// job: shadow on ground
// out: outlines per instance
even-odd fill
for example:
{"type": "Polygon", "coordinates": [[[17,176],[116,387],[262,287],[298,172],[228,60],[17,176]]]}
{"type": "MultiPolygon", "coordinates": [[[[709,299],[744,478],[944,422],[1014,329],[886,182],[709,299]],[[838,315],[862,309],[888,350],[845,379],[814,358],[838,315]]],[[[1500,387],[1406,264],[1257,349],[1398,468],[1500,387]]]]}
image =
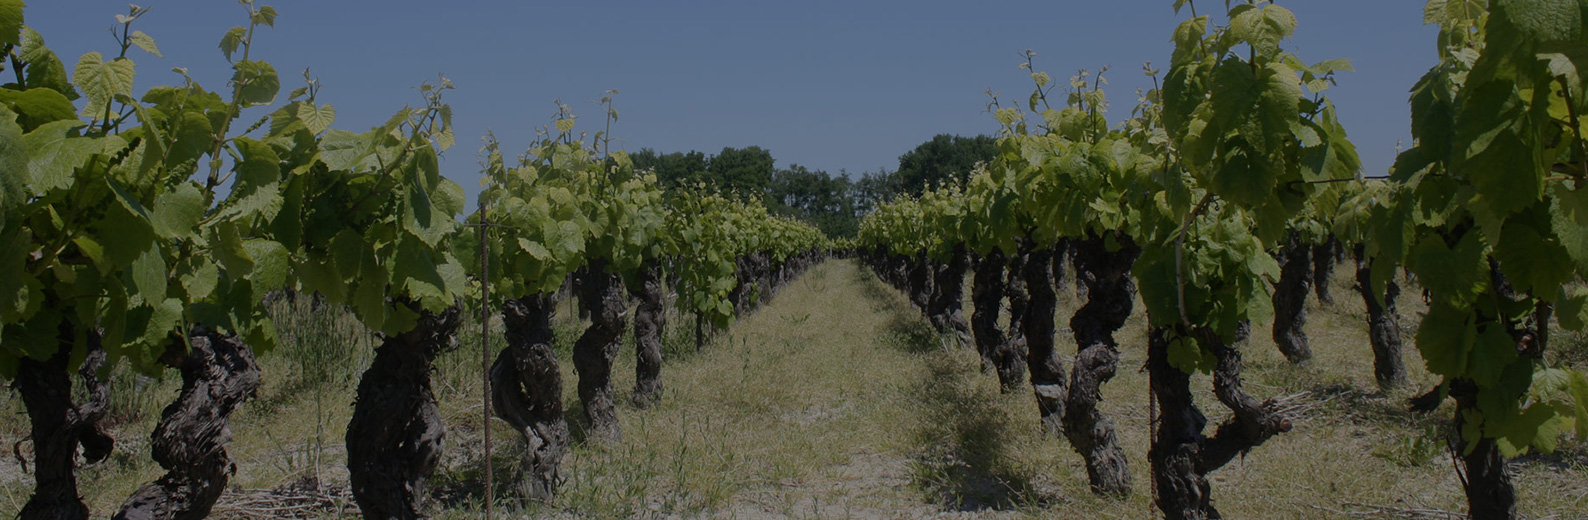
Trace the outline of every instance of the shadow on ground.
{"type": "Polygon", "coordinates": [[[977,384],[981,376],[975,356],[960,352],[944,351],[940,336],[902,298],[870,272],[857,270],[857,283],[881,311],[893,313],[885,332],[885,345],[921,357],[929,369],[910,395],[910,404],[919,409],[920,424],[911,434],[917,449],[911,460],[913,482],[933,502],[948,510],[966,512],[1033,508],[1054,502],[1057,498],[1041,492],[1033,485],[1033,473],[1016,467],[1007,441],[1016,437],[1017,421],[997,405],[1004,397],[993,386],[977,384]]]}

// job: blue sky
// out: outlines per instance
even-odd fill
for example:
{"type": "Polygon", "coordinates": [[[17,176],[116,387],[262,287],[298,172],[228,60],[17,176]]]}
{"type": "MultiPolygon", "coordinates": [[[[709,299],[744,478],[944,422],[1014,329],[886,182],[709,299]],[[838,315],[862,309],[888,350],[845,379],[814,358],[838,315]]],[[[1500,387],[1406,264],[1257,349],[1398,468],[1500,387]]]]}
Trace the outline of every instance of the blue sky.
{"type": "MultiPolygon", "coordinates": [[[[1081,68],[1111,67],[1108,89],[1115,121],[1129,114],[1137,90],[1151,85],[1140,71],[1143,61],[1167,69],[1172,29],[1190,13],[1174,14],[1169,0],[1015,1],[952,2],[944,1],[588,1],[574,2],[276,0],[277,25],[258,34],[254,57],[270,61],[282,75],[284,89],[298,86],[298,72],[307,67],[326,85],[319,99],[337,107],[336,127],[360,131],[383,121],[403,105],[420,103],[416,86],[443,73],[459,87],[450,93],[459,145],[445,155],[442,169],[472,195],[478,191],[477,139],[492,129],[508,150],[521,150],[554,113],[558,98],[584,116],[581,127],[594,130],[602,112],[593,101],[613,88],[622,118],[613,132],[631,152],[645,146],[664,152],[758,145],[771,150],[780,167],[795,163],[835,173],[895,169],[898,156],[938,133],[975,134],[996,132],[983,92],[990,89],[1020,101],[1030,93],[1030,79],[1018,68],[1024,48],[1038,52],[1038,68],[1061,80],[1081,68]]],[[[1329,92],[1371,175],[1387,171],[1399,142],[1410,144],[1407,90],[1435,61],[1435,29],[1421,25],[1422,0],[1332,0],[1280,3],[1296,12],[1301,26],[1287,47],[1308,62],[1350,57],[1356,70],[1339,75],[1339,86],[1329,92]]],[[[133,25],[157,39],[165,58],[138,54],[138,89],[179,82],[171,67],[186,67],[207,89],[221,90],[231,71],[215,45],[227,28],[245,23],[243,8],[227,0],[150,1],[153,11],[133,25]]],[[[84,51],[114,52],[108,30],[128,6],[120,0],[31,0],[25,16],[70,67],[84,51]]],[[[1222,9],[1224,2],[1197,1],[1202,12],[1222,9]]]]}

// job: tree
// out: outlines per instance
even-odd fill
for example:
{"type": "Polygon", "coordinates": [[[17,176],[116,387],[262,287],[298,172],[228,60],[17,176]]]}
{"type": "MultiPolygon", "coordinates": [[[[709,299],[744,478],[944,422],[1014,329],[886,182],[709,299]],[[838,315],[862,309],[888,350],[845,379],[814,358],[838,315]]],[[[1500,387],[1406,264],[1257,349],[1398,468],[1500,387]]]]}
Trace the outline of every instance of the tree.
{"type": "Polygon", "coordinates": [[[695,151],[660,154],[651,148],[643,148],[638,152],[631,155],[635,170],[654,170],[659,182],[665,187],[669,189],[704,179],[707,168],[708,158],[704,153],[695,151]]]}
{"type": "Polygon", "coordinates": [[[816,226],[830,237],[852,236],[858,228],[858,221],[854,212],[854,203],[851,195],[852,183],[848,177],[841,175],[835,176],[820,170],[812,170],[794,163],[787,168],[775,170],[770,184],[768,205],[772,212],[800,219],[816,226]]]}
{"type": "Polygon", "coordinates": [[[880,169],[876,172],[862,173],[859,179],[853,183],[851,198],[855,215],[863,215],[871,213],[881,205],[891,200],[903,192],[902,185],[898,172],[890,172],[885,169],[880,169]]]}
{"type": "Polygon", "coordinates": [[[753,195],[757,198],[764,197],[770,186],[775,162],[770,152],[757,146],[752,146],[745,148],[726,147],[706,162],[706,183],[728,190],[736,190],[747,195],[753,195]]]}
{"type": "Polygon", "coordinates": [[[898,178],[904,191],[918,195],[933,186],[952,181],[964,184],[977,163],[990,161],[997,155],[997,143],[994,137],[985,135],[970,137],[946,134],[940,134],[899,157],[898,178]]]}

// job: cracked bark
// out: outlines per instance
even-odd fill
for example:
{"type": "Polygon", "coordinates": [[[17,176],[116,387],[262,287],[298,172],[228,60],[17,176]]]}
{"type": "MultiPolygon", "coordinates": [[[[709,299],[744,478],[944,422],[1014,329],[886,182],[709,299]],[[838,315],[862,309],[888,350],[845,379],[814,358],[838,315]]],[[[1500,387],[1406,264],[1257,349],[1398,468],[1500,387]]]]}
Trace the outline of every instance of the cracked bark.
{"type": "Polygon", "coordinates": [[[1281,266],[1281,275],[1275,286],[1272,301],[1274,312],[1272,337],[1279,350],[1292,363],[1301,363],[1311,359],[1312,355],[1304,329],[1307,317],[1305,303],[1309,293],[1309,286],[1312,282],[1312,247],[1302,240],[1298,232],[1292,231],[1278,256],[1281,266]]]}
{"type": "Polygon", "coordinates": [[[167,473],[154,482],[143,486],[127,499],[114,518],[122,520],[171,519],[201,519],[207,517],[237,467],[225,450],[231,439],[228,418],[238,405],[254,395],[260,383],[260,370],[249,348],[236,336],[196,327],[190,333],[187,348],[171,347],[162,357],[162,361],[179,369],[184,383],[176,401],[166,407],[151,437],[150,448],[153,458],[167,473]]]}
{"type": "Polygon", "coordinates": [[[936,276],[933,286],[935,290],[930,305],[931,320],[941,334],[950,335],[957,348],[970,348],[973,344],[971,327],[963,315],[963,283],[969,261],[969,254],[962,243],[956,246],[948,262],[943,263],[936,271],[936,276]]]}
{"type": "Polygon", "coordinates": [[[1019,388],[1025,377],[1025,364],[998,323],[1005,295],[1007,258],[1001,251],[995,249],[983,257],[977,267],[973,282],[973,299],[974,309],[972,320],[977,346],[985,367],[996,371],[1002,393],[1010,393],[1019,388]]]}
{"type": "Polygon", "coordinates": [[[113,440],[98,423],[109,406],[108,384],[96,375],[107,359],[97,331],[81,331],[64,319],[58,328],[56,352],[48,359],[41,361],[25,357],[20,359],[12,386],[21,396],[29,419],[34,456],[33,463],[34,491],[18,514],[18,518],[85,519],[90,515],[78,491],[75,473],[78,448],[82,447],[85,460],[91,464],[101,461],[113,450],[113,440]],[[78,372],[87,398],[83,403],[73,403],[72,384],[68,367],[72,353],[81,333],[87,354],[78,372]]]}
{"type": "Polygon", "coordinates": [[[1130,494],[1130,472],[1127,458],[1118,443],[1114,423],[1097,407],[1102,399],[1101,386],[1116,375],[1119,354],[1114,333],[1122,327],[1132,313],[1136,287],[1129,272],[1140,253],[1140,248],[1127,238],[1119,238],[1120,250],[1109,252],[1103,239],[1094,238],[1074,243],[1072,251],[1077,269],[1091,273],[1085,279],[1088,300],[1072,317],[1069,323],[1079,349],[1072,370],[1063,418],[1064,430],[1073,448],[1085,459],[1092,492],[1102,495],[1123,496],[1130,494]]]}
{"type": "Polygon", "coordinates": [[[493,409],[496,415],[514,427],[525,440],[525,449],[521,459],[521,487],[525,496],[538,501],[551,501],[561,480],[560,463],[569,448],[569,432],[562,404],[562,384],[557,357],[552,347],[554,336],[552,325],[557,303],[555,295],[537,295],[506,301],[502,307],[507,347],[498,355],[490,370],[493,409]]]}
{"type": "Polygon", "coordinates": [[[1356,288],[1363,299],[1367,315],[1370,342],[1374,355],[1375,378],[1379,387],[1387,391],[1407,384],[1407,377],[1402,355],[1402,340],[1396,320],[1396,302],[1400,287],[1392,280],[1387,282],[1382,304],[1372,290],[1372,271],[1374,260],[1365,256],[1365,245],[1357,244],[1354,254],[1356,262],[1356,288]]]}
{"type": "Polygon", "coordinates": [[[1010,357],[1005,363],[1017,365],[1022,378],[1026,377],[1025,372],[1028,351],[1024,325],[1029,299],[1029,295],[1024,277],[1024,269],[1030,252],[1022,251],[1017,254],[1009,257],[1005,288],[1009,306],[1009,317],[1008,335],[1005,348],[1006,355],[1010,357]]]}
{"type": "Polygon", "coordinates": [[[1061,435],[1068,379],[1063,363],[1054,348],[1056,327],[1055,317],[1057,296],[1052,278],[1052,247],[1036,247],[1031,249],[1023,266],[1026,289],[1029,296],[1022,325],[1027,353],[1028,373],[1036,398],[1042,425],[1049,434],[1061,435]]]}
{"type": "Polygon", "coordinates": [[[455,333],[460,321],[457,306],[436,314],[419,308],[415,302],[398,301],[419,313],[417,323],[411,331],[384,337],[370,366],[361,376],[353,413],[346,432],[347,458],[351,490],[364,518],[405,519],[424,518],[421,508],[425,499],[424,484],[438,462],[445,434],[445,427],[432,389],[430,373],[436,356],[457,348],[455,333]]]}
{"type": "Polygon", "coordinates": [[[1344,251],[1341,243],[1335,236],[1331,235],[1322,243],[1315,245],[1312,251],[1312,256],[1314,264],[1312,272],[1314,293],[1321,304],[1334,304],[1330,281],[1333,276],[1334,270],[1344,251]]]}
{"type": "Polygon", "coordinates": [[[1155,502],[1168,520],[1203,520],[1223,517],[1212,503],[1208,474],[1278,434],[1291,430],[1290,420],[1278,411],[1280,405],[1272,399],[1260,403],[1244,391],[1240,375],[1241,357],[1239,352],[1224,345],[1217,335],[1197,330],[1197,339],[1218,361],[1213,371],[1214,393],[1218,400],[1233,412],[1211,437],[1202,435],[1208,419],[1196,408],[1190,386],[1190,375],[1169,363],[1168,329],[1156,327],[1149,330],[1147,369],[1150,377],[1150,391],[1158,403],[1160,412],[1149,452],[1156,492],[1155,502]]]}
{"type": "Polygon", "coordinates": [[[622,278],[606,271],[607,260],[593,260],[589,267],[589,275],[584,284],[582,298],[589,302],[592,322],[576,343],[573,350],[573,362],[579,378],[577,387],[587,423],[589,437],[612,441],[620,441],[622,437],[611,379],[613,362],[621,346],[621,340],[626,328],[626,306],[622,278]]]}
{"type": "Polygon", "coordinates": [[[661,264],[652,258],[639,270],[636,287],[631,288],[631,293],[639,302],[635,311],[634,328],[636,351],[636,382],[632,400],[636,408],[645,409],[659,401],[663,391],[661,376],[662,358],[662,333],[665,317],[664,287],[661,264]]]}

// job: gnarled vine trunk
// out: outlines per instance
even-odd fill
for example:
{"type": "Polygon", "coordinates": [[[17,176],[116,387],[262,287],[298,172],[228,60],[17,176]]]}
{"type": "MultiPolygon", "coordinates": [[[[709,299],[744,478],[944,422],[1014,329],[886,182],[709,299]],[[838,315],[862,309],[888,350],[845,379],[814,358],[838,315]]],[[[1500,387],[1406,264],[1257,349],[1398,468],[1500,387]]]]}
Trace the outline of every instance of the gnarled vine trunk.
{"type": "Polygon", "coordinates": [[[493,409],[496,415],[514,427],[525,439],[525,450],[521,462],[521,485],[525,496],[533,500],[548,501],[552,499],[561,480],[560,463],[569,448],[569,432],[562,404],[562,384],[557,357],[552,347],[554,339],[552,320],[555,315],[556,301],[554,295],[536,295],[504,302],[503,317],[507,346],[497,357],[490,371],[493,409]]]}
{"type": "Polygon", "coordinates": [[[458,308],[454,307],[437,314],[423,310],[411,302],[399,302],[419,312],[417,324],[408,332],[384,337],[369,368],[362,374],[353,411],[346,435],[348,469],[352,492],[364,518],[405,519],[422,518],[421,507],[425,498],[424,483],[437,464],[445,434],[445,428],[432,390],[430,373],[436,356],[456,348],[455,332],[460,322],[458,308]]]}
{"type": "Polygon", "coordinates": [[[999,377],[1001,392],[1010,393],[1019,387],[1025,377],[1025,364],[1021,356],[1016,355],[1009,339],[999,325],[999,319],[1005,294],[1005,273],[1008,263],[1007,258],[1002,251],[995,249],[979,260],[973,281],[973,309],[972,323],[979,354],[982,358],[984,367],[994,369],[999,377]]]}
{"type": "Polygon", "coordinates": [[[661,377],[662,353],[662,333],[665,317],[664,289],[661,264],[652,258],[638,272],[637,286],[629,289],[638,302],[634,318],[634,329],[636,349],[636,381],[632,401],[637,408],[647,408],[661,399],[663,388],[661,377]]]}
{"type": "Polygon", "coordinates": [[[907,277],[909,288],[908,294],[911,301],[918,311],[930,318],[929,310],[934,289],[935,269],[934,262],[930,261],[923,253],[908,260],[908,266],[907,277]]]}
{"type": "Polygon", "coordinates": [[[621,340],[626,328],[626,306],[622,278],[606,271],[607,260],[593,260],[589,267],[589,274],[583,286],[582,298],[589,303],[592,323],[576,342],[573,352],[573,362],[579,378],[577,387],[589,429],[589,437],[614,441],[620,440],[622,436],[611,379],[613,362],[621,346],[621,340]]]}
{"type": "Polygon", "coordinates": [[[1298,232],[1292,230],[1286,243],[1277,256],[1281,265],[1281,276],[1276,284],[1272,298],[1274,313],[1272,337],[1281,353],[1292,363],[1300,363],[1311,359],[1312,355],[1304,329],[1307,317],[1305,304],[1312,281],[1312,247],[1302,240],[1298,232]]]}
{"type": "Polygon", "coordinates": [[[1260,402],[1244,392],[1240,375],[1241,357],[1239,352],[1225,345],[1217,335],[1204,331],[1197,331],[1197,339],[1218,361],[1213,371],[1214,393],[1218,400],[1232,411],[1232,416],[1219,426],[1212,437],[1203,436],[1207,418],[1196,408],[1190,387],[1190,375],[1169,363],[1168,329],[1155,327],[1149,330],[1147,368],[1150,379],[1150,390],[1160,409],[1157,425],[1149,452],[1157,494],[1155,502],[1168,520],[1202,520],[1222,517],[1211,501],[1211,487],[1207,475],[1274,436],[1291,429],[1290,420],[1279,412],[1280,405],[1275,400],[1260,402]]]}
{"type": "MultiPolygon", "coordinates": [[[[1468,517],[1472,520],[1510,520],[1516,518],[1516,491],[1506,467],[1506,462],[1495,440],[1486,436],[1472,442],[1463,437],[1458,444],[1465,470],[1464,489],[1468,500],[1469,510],[1468,517]]],[[[1476,409],[1475,395],[1457,390],[1458,409],[1456,419],[1459,431],[1480,426],[1465,424],[1471,419],[1464,410],[1476,409]]]]}
{"type": "Polygon", "coordinates": [[[97,373],[107,359],[97,331],[80,332],[68,321],[63,320],[58,328],[56,352],[48,359],[41,361],[25,357],[20,360],[12,386],[22,397],[30,422],[30,433],[34,454],[34,491],[19,513],[17,518],[86,519],[89,513],[78,492],[75,475],[77,447],[82,446],[84,457],[89,463],[96,463],[108,456],[113,447],[113,439],[102,431],[98,421],[109,407],[108,383],[99,380],[97,373]],[[78,372],[88,399],[81,403],[74,403],[70,374],[67,369],[79,334],[83,334],[87,354],[78,372]]]}
{"type": "Polygon", "coordinates": [[[154,460],[168,471],[165,475],[135,492],[124,504],[115,518],[119,520],[198,519],[206,518],[236,469],[225,448],[231,439],[228,417],[244,400],[252,397],[260,384],[260,370],[249,348],[236,336],[196,327],[191,332],[185,354],[176,348],[169,349],[162,361],[179,369],[184,381],[178,399],[166,408],[151,437],[150,447],[154,460]]]}
{"type": "Polygon", "coordinates": [[[1063,419],[1064,430],[1072,446],[1086,461],[1091,488],[1094,493],[1113,496],[1129,495],[1130,489],[1130,473],[1127,458],[1118,443],[1113,422],[1100,411],[1101,386],[1116,375],[1119,353],[1114,335],[1131,315],[1136,290],[1131,271],[1141,249],[1127,237],[1119,239],[1119,250],[1110,252],[1102,238],[1071,242],[1077,270],[1089,273],[1084,279],[1087,286],[1088,301],[1071,317],[1070,326],[1079,349],[1072,370],[1063,419]]]}
{"type": "Polygon", "coordinates": [[[1052,278],[1052,256],[1055,250],[1050,247],[1038,247],[1031,250],[1023,267],[1026,289],[1029,296],[1022,324],[1026,345],[1029,376],[1035,394],[1042,423],[1047,432],[1056,436],[1061,434],[1068,378],[1063,363],[1054,348],[1055,342],[1057,296],[1052,278]]]}
{"type": "Polygon", "coordinates": [[[1051,267],[1056,293],[1061,293],[1068,289],[1070,280],[1066,275],[1067,271],[1067,265],[1071,263],[1075,254],[1075,244],[1069,239],[1061,239],[1055,247],[1051,260],[1051,267]]]}
{"type": "Polygon", "coordinates": [[[1009,308],[1009,316],[1008,337],[1006,343],[1006,355],[1011,356],[1005,363],[1017,364],[1020,377],[1024,378],[1028,351],[1024,327],[1029,298],[1024,277],[1024,269],[1029,257],[1029,251],[1021,251],[1009,258],[1007,276],[1005,285],[1009,308]]]}
{"type": "Polygon", "coordinates": [[[1366,256],[1364,245],[1358,244],[1355,248],[1356,274],[1356,287],[1364,301],[1369,327],[1369,336],[1375,362],[1375,378],[1381,389],[1388,390],[1407,384],[1407,377],[1401,353],[1402,349],[1401,335],[1396,319],[1396,302],[1399,291],[1398,284],[1392,280],[1387,281],[1382,303],[1372,289],[1372,272],[1374,260],[1366,256]]]}
{"type": "Polygon", "coordinates": [[[1333,276],[1338,260],[1342,258],[1343,246],[1339,239],[1331,234],[1325,241],[1314,246],[1312,256],[1314,265],[1312,272],[1314,292],[1319,302],[1325,304],[1331,304],[1335,301],[1332,296],[1330,280],[1333,276]]]}
{"type": "Polygon", "coordinates": [[[929,309],[933,324],[937,327],[940,334],[951,335],[956,347],[967,348],[972,346],[973,342],[970,325],[963,315],[963,282],[969,262],[969,254],[962,244],[956,246],[948,262],[943,263],[936,271],[933,296],[929,309]]]}

